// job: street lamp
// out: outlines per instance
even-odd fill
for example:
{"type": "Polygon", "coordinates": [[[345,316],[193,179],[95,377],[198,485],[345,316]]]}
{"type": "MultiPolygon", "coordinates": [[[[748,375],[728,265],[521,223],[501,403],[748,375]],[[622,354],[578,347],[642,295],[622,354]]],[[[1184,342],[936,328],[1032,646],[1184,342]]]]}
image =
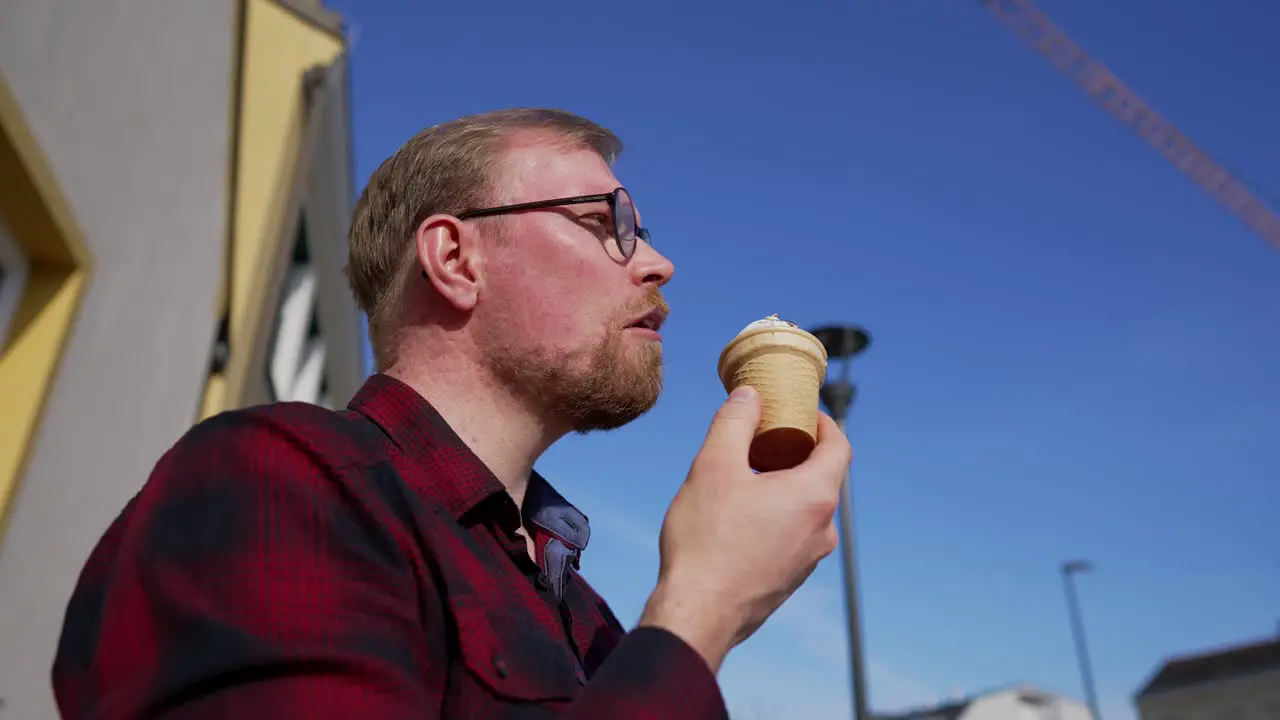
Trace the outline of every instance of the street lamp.
{"type": "Polygon", "coordinates": [[[1068,611],[1075,648],[1087,704],[1094,720],[1103,720],[1099,711],[1085,634],[1074,579],[1075,574],[1086,573],[1092,571],[1092,565],[1085,561],[1070,561],[1062,564],[1061,568],[1068,611]]]}
{"type": "MultiPolygon", "coordinates": [[[[851,666],[854,715],[856,720],[871,720],[868,708],[858,595],[855,544],[853,532],[852,499],[850,483],[847,474],[841,489],[839,513],[839,532],[842,542],[842,559],[851,666]]],[[[826,381],[820,389],[820,399],[842,431],[846,431],[846,418],[856,395],[856,387],[849,378],[852,358],[865,350],[871,338],[861,327],[837,325],[818,328],[812,331],[826,349],[830,361],[838,362],[840,367],[835,379],[826,381]]]]}

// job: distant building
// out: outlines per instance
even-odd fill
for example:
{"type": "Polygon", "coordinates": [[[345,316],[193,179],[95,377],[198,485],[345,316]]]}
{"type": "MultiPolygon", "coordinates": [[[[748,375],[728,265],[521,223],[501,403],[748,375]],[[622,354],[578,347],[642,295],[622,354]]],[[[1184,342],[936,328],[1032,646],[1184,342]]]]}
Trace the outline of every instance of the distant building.
{"type": "Polygon", "coordinates": [[[90,549],[147,477],[160,455],[196,421],[223,410],[280,399],[344,405],[363,379],[360,315],[343,279],[348,217],[354,202],[346,73],[347,39],[339,18],[314,0],[2,0],[0,18],[0,718],[54,720],[50,670],[67,600],[90,549]]]}
{"type": "Polygon", "coordinates": [[[1170,659],[1165,662],[1134,697],[1142,720],[1280,720],[1280,638],[1170,659]]]}
{"type": "Polygon", "coordinates": [[[1078,701],[1043,691],[1028,685],[1023,685],[987,692],[945,704],[898,713],[877,715],[877,720],[1092,720],[1087,706],[1078,701]]]}

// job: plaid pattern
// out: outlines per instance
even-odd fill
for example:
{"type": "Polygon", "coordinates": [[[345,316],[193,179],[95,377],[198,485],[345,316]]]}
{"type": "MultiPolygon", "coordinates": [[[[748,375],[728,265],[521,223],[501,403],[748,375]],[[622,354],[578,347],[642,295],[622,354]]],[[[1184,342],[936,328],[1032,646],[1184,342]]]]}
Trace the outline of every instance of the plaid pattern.
{"type": "Polygon", "coordinates": [[[70,720],[250,718],[549,718],[614,720],[728,718],[715,678],[695,651],[670,633],[648,627],[625,632],[603,601],[574,570],[586,539],[586,521],[539,477],[533,477],[525,515],[544,519],[530,524],[541,565],[530,559],[522,538],[514,535],[521,513],[493,475],[416,392],[390,377],[375,374],[343,413],[288,402],[222,414],[197,425],[161,459],[143,490],[131,501],[91,554],[69,605],[52,677],[60,712],[70,720]],[[560,559],[562,578],[549,577],[551,555],[560,559]]]}

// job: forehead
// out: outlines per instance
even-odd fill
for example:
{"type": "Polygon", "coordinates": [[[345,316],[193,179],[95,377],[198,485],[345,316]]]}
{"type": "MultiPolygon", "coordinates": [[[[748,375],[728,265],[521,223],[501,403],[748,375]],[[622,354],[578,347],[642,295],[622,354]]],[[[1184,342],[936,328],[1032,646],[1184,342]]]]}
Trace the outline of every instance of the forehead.
{"type": "Polygon", "coordinates": [[[501,177],[497,193],[505,204],[610,192],[620,184],[607,163],[591,149],[566,146],[562,142],[548,138],[517,138],[508,149],[503,159],[501,177]]]}

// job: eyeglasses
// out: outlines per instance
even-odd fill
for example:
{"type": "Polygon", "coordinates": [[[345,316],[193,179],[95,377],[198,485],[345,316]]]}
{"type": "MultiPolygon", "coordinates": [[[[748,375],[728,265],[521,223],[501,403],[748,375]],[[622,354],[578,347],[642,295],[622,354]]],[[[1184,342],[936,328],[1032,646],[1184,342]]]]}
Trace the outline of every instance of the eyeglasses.
{"type": "Polygon", "coordinates": [[[634,253],[639,239],[650,243],[649,229],[639,227],[634,204],[628,192],[621,186],[609,193],[589,195],[523,203],[465,211],[455,216],[460,220],[506,214],[520,211],[599,202],[607,202],[610,208],[613,222],[613,238],[624,261],[630,260],[634,253]]]}

